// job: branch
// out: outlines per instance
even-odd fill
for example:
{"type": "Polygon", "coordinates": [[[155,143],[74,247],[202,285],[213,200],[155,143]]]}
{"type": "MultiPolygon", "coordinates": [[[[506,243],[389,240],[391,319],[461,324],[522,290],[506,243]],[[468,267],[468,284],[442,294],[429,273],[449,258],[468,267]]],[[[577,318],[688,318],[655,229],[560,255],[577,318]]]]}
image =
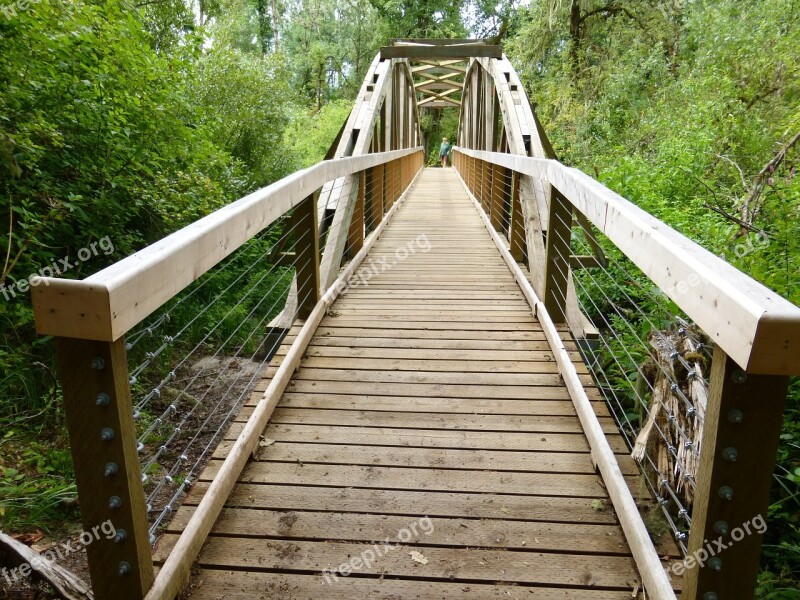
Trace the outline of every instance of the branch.
{"type": "Polygon", "coordinates": [[[715,205],[712,205],[708,202],[704,202],[704,207],[712,211],[737,224],[741,227],[752,232],[767,235],[764,231],[759,229],[752,225],[744,222],[744,221],[728,212],[721,206],[714,190],[699,177],[689,170],[679,166],[678,168],[692,177],[709,191],[709,193],[713,196],[715,205]]]}
{"type": "Polygon", "coordinates": [[[758,203],[761,197],[769,177],[784,161],[789,150],[795,146],[800,140],[800,131],[798,131],[783,147],[761,170],[755,178],[749,194],[742,206],[741,211],[741,215],[742,221],[749,223],[753,222],[759,211],[760,207],[758,203]]]}
{"type": "Polygon", "coordinates": [[[91,600],[93,595],[89,587],[79,578],[59,565],[42,557],[36,552],[24,544],[5,534],[0,531],[0,552],[8,562],[15,565],[28,564],[35,575],[49,583],[55,589],[58,596],[68,600],[91,600]]]}
{"type": "Polygon", "coordinates": [[[590,17],[603,13],[607,15],[610,15],[622,13],[635,22],[643,31],[647,31],[646,26],[639,20],[640,19],[624,7],[616,6],[613,4],[609,4],[609,5],[592,10],[585,13],[579,18],[579,24],[581,25],[590,17]]]}

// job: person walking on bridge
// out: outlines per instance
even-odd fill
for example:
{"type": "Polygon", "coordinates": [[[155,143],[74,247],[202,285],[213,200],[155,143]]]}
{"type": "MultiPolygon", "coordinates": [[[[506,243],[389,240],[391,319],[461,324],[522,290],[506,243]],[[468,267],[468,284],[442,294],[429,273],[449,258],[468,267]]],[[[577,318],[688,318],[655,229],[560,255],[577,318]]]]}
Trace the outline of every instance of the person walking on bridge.
{"type": "Polygon", "coordinates": [[[448,157],[452,148],[452,146],[449,142],[448,138],[444,137],[442,141],[440,148],[439,159],[440,157],[441,166],[446,168],[447,164],[448,157]]]}

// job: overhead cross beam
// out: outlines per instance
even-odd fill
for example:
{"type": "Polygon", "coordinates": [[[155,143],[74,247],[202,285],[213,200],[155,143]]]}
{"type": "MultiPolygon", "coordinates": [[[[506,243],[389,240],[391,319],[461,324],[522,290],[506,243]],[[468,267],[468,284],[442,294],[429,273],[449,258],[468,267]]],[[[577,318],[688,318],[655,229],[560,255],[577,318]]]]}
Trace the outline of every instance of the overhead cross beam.
{"type": "Polygon", "coordinates": [[[450,59],[457,58],[466,59],[474,57],[502,58],[501,46],[480,44],[444,45],[411,45],[389,46],[381,47],[381,59],[403,58],[410,59],[450,59]]]}

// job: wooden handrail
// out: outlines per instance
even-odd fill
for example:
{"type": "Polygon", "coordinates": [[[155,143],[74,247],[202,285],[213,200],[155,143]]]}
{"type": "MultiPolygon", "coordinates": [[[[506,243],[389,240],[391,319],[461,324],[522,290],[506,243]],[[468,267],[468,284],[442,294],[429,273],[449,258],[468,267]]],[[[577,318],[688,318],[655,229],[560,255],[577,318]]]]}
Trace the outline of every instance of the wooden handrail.
{"type": "Polygon", "coordinates": [[[700,327],[746,372],[756,374],[787,375],[800,374],[800,312],[799,308],[608,188],[577,169],[567,167],[555,160],[473,150],[458,147],[454,150],[467,156],[505,167],[519,173],[546,180],[574,207],[583,214],[700,327]]]}
{"type": "Polygon", "coordinates": [[[110,342],[117,340],[182,290],[327,182],[419,152],[422,147],[412,148],[325,161],[293,174],[228,205],[82,281],[39,277],[31,291],[38,332],[44,335],[110,342]]]}

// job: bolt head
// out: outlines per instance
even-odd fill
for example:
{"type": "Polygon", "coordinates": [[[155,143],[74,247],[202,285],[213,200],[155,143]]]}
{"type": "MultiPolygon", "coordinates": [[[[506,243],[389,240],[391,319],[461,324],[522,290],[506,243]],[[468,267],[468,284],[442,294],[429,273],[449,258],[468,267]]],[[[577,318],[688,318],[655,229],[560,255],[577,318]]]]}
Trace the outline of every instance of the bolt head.
{"type": "Polygon", "coordinates": [[[732,381],[737,384],[744,384],[747,380],[747,373],[740,369],[736,369],[738,370],[734,370],[731,376],[732,381]]]}
{"type": "Polygon", "coordinates": [[[727,413],[727,418],[730,423],[738,424],[743,422],[743,412],[738,409],[732,409],[727,413]]]}
{"type": "Polygon", "coordinates": [[[729,501],[733,499],[733,489],[729,486],[722,486],[718,492],[720,498],[724,499],[729,501]]]}

